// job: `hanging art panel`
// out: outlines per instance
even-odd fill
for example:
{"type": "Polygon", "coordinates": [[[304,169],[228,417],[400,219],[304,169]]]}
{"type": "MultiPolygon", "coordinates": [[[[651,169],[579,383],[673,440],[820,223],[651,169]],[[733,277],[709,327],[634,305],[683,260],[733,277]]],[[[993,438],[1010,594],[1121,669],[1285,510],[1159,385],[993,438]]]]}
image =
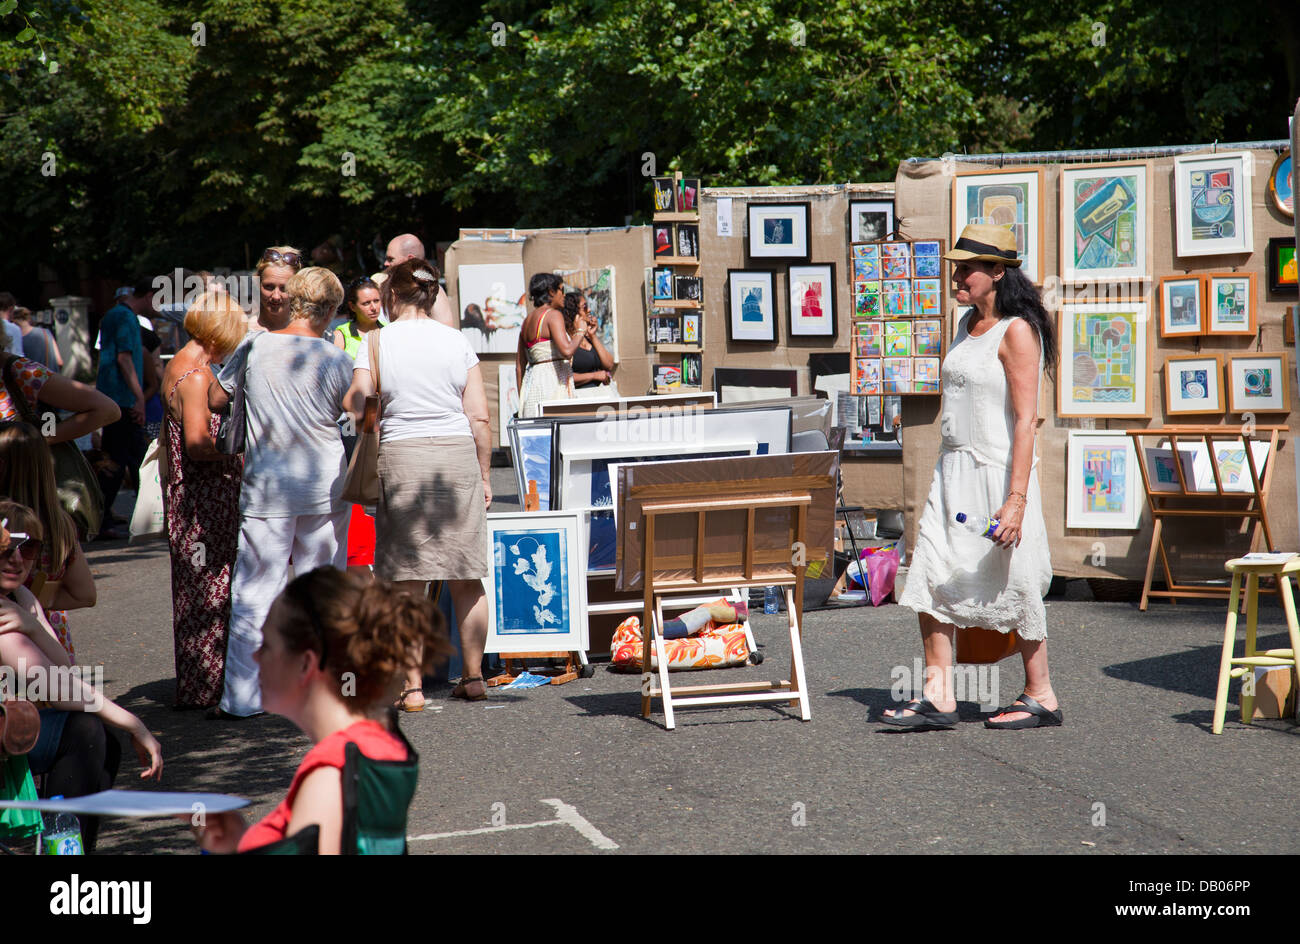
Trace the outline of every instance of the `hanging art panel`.
{"type": "Polygon", "coordinates": [[[1144,302],[1115,302],[1066,305],[1062,307],[1060,326],[1060,360],[1058,376],[1058,415],[1064,417],[1149,417],[1150,331],[1148,305],[1144,302]]]}

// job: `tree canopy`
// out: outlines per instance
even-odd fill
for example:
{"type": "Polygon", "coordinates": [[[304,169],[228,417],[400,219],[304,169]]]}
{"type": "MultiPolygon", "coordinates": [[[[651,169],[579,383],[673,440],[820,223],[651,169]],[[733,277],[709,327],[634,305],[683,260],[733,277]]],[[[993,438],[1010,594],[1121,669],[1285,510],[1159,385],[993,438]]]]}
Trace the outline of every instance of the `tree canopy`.
{"type": "Polygon", "coordinates": [[[78,0],[0,0],[0,176],[8,237],[0,285],[31,286],[41,263],[68,281],[89,273],[128,277],[178,266],[241,266],[264,245],[285,241],[311,247],[331,237],[359,267],[374,267],[373,247],[398,231],[414,229],[431,239],[453,239],[459,226],[614,226],[650,216],[647,170],[680,169],[713,185],[803,184],[891,179],[899,159],[963,152],[1165,145],[1284,137],[1300,74],[1300,28],[1278,0],[1223,10],[1205,0],[1101,0],[1087,12],[1050,0],[765,0],[504,0],[481,4],[435,0],[78,0]]]}

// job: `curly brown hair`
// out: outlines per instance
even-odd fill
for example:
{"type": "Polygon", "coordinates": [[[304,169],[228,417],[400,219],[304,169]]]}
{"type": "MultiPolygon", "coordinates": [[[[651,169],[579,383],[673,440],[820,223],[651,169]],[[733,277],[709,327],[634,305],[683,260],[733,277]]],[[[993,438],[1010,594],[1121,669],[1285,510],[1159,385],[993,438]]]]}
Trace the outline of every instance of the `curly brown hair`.
{"type": "Polygon", "coordinates": [[[325,672],[352,680],[356,684],[343,686],[345,700],[367,707],[389,696],[410,665],[417,661],[426,674],[451,651],[442,614],[427,599],[399,591],[389,582],[379,579],[368,581],[360,575],[323,566],[293,579],[282,594],[289,613],[280,631],[289,649],[296,652],[315,651],[325,672]]]}

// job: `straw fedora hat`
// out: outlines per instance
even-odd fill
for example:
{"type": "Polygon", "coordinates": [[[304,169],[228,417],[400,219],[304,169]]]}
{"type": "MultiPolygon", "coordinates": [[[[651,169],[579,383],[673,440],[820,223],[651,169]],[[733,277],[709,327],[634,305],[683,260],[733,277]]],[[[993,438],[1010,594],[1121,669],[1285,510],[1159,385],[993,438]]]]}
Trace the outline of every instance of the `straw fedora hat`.
{"type": "Polygon", "coordinates": [[[943,257],[951,262],[978,261],[1000,263],[1009,267],[1019,267],[1021,262],[1017,255],[1017,246],[1015,236],[1007,227],[1000,225],[972,223],[966,226],[951,250],[943,257]]]}

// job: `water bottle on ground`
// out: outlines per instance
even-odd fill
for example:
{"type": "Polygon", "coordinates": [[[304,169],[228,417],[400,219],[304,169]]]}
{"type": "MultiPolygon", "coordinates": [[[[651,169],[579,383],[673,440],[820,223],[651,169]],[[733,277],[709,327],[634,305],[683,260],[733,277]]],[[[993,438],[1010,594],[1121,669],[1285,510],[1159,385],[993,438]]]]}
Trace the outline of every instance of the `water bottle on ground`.
{"type": "Polygon", "coordinates": [[[999,519],[984,516],[970,517],[964,513],[955,514],[955,520],[961,529],[993,540],[1000,525],[999,519]]]}
{"type": "MultiPolygon", "coordinates": [[[[75,815],[67,812],[60,812],[55,819],[54,826],[50,832],[42,833],[38,845],[38,854],[53,855],[83,855],[84,851],[79,821],[75,815]]],[[[63,799],[62,795],[53,799],[63,799]]]]}
{"type": "Polygon", "coordinates": [[[767,586],[764,591],[764,608],[763,610],[765,614],[776,614],[780,612],[780,590],[775,586],[767,586]]]}

